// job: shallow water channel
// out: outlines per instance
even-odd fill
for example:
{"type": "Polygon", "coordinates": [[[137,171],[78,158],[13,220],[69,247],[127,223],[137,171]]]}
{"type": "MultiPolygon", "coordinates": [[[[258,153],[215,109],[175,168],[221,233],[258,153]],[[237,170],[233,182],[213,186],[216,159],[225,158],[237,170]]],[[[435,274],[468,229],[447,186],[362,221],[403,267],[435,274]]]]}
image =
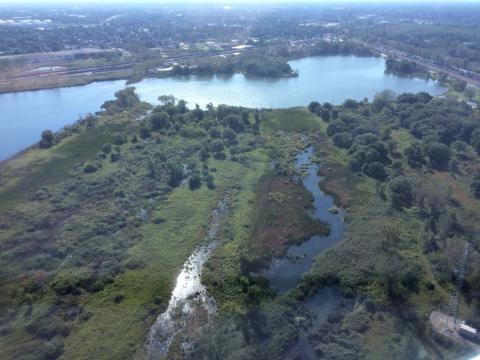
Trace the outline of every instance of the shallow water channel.
{"type": "Polygon", "coordinates": [[[312,216],[329,224],[330,228],[330,232],[328,236],[315,235],[311,237],[306,241],[298,245],[293,245],[288,248],[287,254],[283,257],[275,258],[264,275],[270,280],[270,286],[282,294],[298,285],[301,276],[311,268],[315,259],[320,253],[329,248],[342,239],[345,227],[344,218],[345,213],[342,209],[338,209],[338,213],[332,213],[328,210],[334,206],[334,202],[333,197],[327,195],[320,189],[319,184],[322,177],[318,175],[319,165],[310,161],[314,153],[313,148],[309,148],[298,155],[297,156],[295,165],[298,171],[304,173],[302,180],[303,185],[308,191],[312,193],[314,200],[314,209],[312,216]]]}
{"type": "MultiPolygon", "coordinates": [[[[328,210],[335,206],[333,197],[326,194],[320,189],[319,183],[321,179],[318,172],[320,166],[311,160],[315,150],[311,147],[297,155],[295,165],[298,172],[303,174],[302,183],[305,188],[312,193],[314,200],[314,209],[312,216],[329,224],[330,232],[328,236],[314,235],[301,244],[289,246],[286,256],[274,259],[264,275],[270,280],[270,285],[280,293],[284,293],[298,285],[302,275],[310,270],[316,257],[321,253],[334,245],[343,238],[345,227],[344,217],[346,212],[341,208],[334,214],[328,210]]],[[[315,352],[308,338],[310,331],[320,326],[336,308],[343,299],[339,289],[335,287],[326,287],[317,291],[305,304],[308,311],[311,315],[311,328],[300,330],[299,339],[295,349],[301,354],[302,359],[315,359],[315,352]]]]}
{"type": "Polygon", "coordinates": [[[176,283],[171,295],[168,306],[165,312],[159,315],[149,333],[147,346],[148,350],[149,358],[155,359],[162,358],[166,355],[171,344],[177,334],[181,333],[192,320],[200,313],[209,316],[216,312],[216,304],[214,300],[208,293],[205,287],[201,282],[201,274],[204,265],[212,251],[217,247],[218,243],[217,237],[221,221],[224,215],[228,210],[226,204],[228,200],[228,193],[219,202],[217,206],[212,212],[212,217],[207,235],[203,244],[196,248],[184,264],[176,280],[176,283]]]}

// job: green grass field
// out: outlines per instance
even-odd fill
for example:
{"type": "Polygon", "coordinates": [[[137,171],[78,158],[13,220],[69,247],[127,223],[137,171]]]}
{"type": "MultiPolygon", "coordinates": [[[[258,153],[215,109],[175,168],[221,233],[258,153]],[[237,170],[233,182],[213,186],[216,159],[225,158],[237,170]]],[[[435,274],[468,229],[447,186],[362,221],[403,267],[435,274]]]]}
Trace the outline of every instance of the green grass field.
{"type": "Polygon", "coordinates": [[[275,110],[269,111],[265,113],[264,125],[270,129],[275,131],[279,130],[289,132],[312,132],[320,129],[320,124],[319,120],[304,108],[291,108],[293,109],[275,110]]]}

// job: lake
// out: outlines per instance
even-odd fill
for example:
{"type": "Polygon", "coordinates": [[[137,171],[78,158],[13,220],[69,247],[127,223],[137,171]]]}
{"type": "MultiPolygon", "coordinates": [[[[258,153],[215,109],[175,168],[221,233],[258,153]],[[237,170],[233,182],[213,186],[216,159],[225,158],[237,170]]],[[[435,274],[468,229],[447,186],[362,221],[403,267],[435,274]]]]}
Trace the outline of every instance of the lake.
{"type": "MultiPolygon", "coordinates": [[[[435,82],[414,78],[402,78],[384,73],[385,60],[381,58],[346,56],[328,56],[326,57],[312,57],[291,61],[291,67],[299,71],[299,76],[295,78],[267,79],[263,78],[246,78],[240,74],[229,76],[210,76],[206,77],[194,76],[157,79],[146,79],[134,85],[142,100],[155,103],[159,95],[170,94],[185,100],[192,106],[196,103],[203,107],[208,103],[218,104],[239,105],[249,107],[286,107],[306,105],[313,100],[338,104],[348,98],[360,100],[366,97],[370,99],[377,93],[385,89],[391,89],[397,93],[426,91],[433,95],[441,94],[445,90],[435,82]]],[[[115,91],[122,89],[126,85],[124,80],[92,83],[88,85],[73,87],[4,94],[0,94],[0,159],[6,158],[39,140],[41,132],[46,129],[56,130],[77,120],[80,115],[99,110],[104,101],[112,99],[115,91]]]]}
{"type": "Polygon", "coordinates": [[[94,83],[82,86],[53,89],[0,94],[0,160],[4,159],[29,146],[40,139],[41,132],[46,129],[57,130],[77,120],[79,116],[98,111],[104,102],[114,98],[114,93],[124,88],[126,81],[119,80],[94,83]]]}

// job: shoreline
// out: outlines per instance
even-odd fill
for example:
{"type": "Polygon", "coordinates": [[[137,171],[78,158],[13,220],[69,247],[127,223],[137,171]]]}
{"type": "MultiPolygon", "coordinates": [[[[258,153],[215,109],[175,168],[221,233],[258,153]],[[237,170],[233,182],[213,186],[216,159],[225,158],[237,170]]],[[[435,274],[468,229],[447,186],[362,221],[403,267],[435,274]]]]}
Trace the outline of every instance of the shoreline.
{"type": "Polygon", "coordinates": [[[23,89],[5,90],[0,87],[0,95],[15,94],[25,92],[29,92],[47,90],[51,90],[55,89],[76,87],[89,85],[93,83],[109,81],[113,81],[122,80],[127,83],[129,79],[124,76],[117,76],[119,77],[111,76],[113,77],[95,79],[87,80],[82,78],[82,81],[71,83],[66,83],[62,85],[57,85],[53,84],[42,86],[23,89]]]}
{"type": "MultiPolygon", "coordinates": [[[[64,84],[54,83],[45,83],[17,88],[9,87],[0,87],[0,95],[4,94],[25,92],[32,91],[36,91],[53,89],[88,85],[92,83],[104,81],[125,80],[127,85],[134,84],[146,79],[166,78],[175,76],[177,74],[167,73],[156,76],[149,71],[148,71],[139,78],[135,77],[131,72],[132,68],[124,70],[122,70],[128,72],[128,74],[123,73],[116,76],[115,75],[104,77],[99,76],[95,77],[95,74],[85,74],[83,78],[80,76],[66,76],[64,84]],[[89,79],[88,77],[93,75],[93,78],[89,79]]],[[[348,56],[369,57],[378,57],[376,54],[372,53],[368,56],[351,54],[337,54],[321,55],[305,53],[298,53],[294,54],[291,54],[285,58],[286,64],[293,60],[297,60],[310,57],[348,56]]],[[[260,76],[261,78],[276,79],[281,79],[297,77],[299,76],[298,71],[292,68],[292,72],[278,76],[260,76]]],[[[193,75],[197,76],[204,75],[208,76],[225,75],[220,73],[204,74],[198,74],[194,72],[188,75],[193,75]]],[[[248,75],[241,71],[237,71],[230,75],[241,74],[247,77],[258,77],[256,76],[248,75]]],[[[12,86],[7,80],[7,86],[12,86]]]]}
{"type": "MultiPolygon", "coordinates": [[[[110,79],[99,79],[71,85],[63,86],[53,86],[42,88],[27,90],[19,90],[11,92],[0,92],[0,95],[15,94],[25,92],[48,90],[77,87],[82,86],[87,86],[94,83],[98,83],[106,81],[125,81],[124,87],[130,86],[135,87],[135,84],[137,84],[144,80],[162,78],[174,78],[177,76],[171,74],[161,77],[151,76],[149,73],[141,79],[130,84],[128,78],[122,77],[114,77],[110,79]]],[[[36,142],[25,148],[19,150],[3,159],[0,157],[0,169],[3,169],[8,162],[17,158],[37,146],[38,142],[36,142]]],[[[444,90],[440,93],[434,97],[443,96],[448,93],[448,88],[442,87],[438,81],[439,80],[418,78],[425,81],[433,81],[438,83],[444,90]]],[[[287,79],[295,77],[298,77],[298,73],[295,69],[291,74],[275,78],[268,77],[268,79],[287,79]]],[[[295,57],[288,61],[313,57],[320,57],[339,56],[337,55],[311,55],[313,56],[295,57]]],[[[247,79],[256,77],[251,77],[241,72],[237,73],[242,75],[247,79]]],[[[204,76],[213,77],[219,75],[217,74],[207,74],[204,76]]],[[[188,76],[202,76],[197,74],[185,75],[188,76]]],[[[342,56],[357,56],[355,55],[339,55],[342,56]]],[[[74,122],[70,122],[64,126],[66,126],[74,122]]],[[[306,107],[309,104],[305,104],[302,106],[306,107]]],[[[393,74],[395,76],[399,76],[394,74],[393,74]]]]}
{"type": "Polygon", "coordinates": [[[0,170],[2,170],[10,161],[14,160],[19,157],[23,155],[29,151],[37,148],[38,146],[38,142],[35,143],[11,155],[4,159],[0,159],[0,170]]]}

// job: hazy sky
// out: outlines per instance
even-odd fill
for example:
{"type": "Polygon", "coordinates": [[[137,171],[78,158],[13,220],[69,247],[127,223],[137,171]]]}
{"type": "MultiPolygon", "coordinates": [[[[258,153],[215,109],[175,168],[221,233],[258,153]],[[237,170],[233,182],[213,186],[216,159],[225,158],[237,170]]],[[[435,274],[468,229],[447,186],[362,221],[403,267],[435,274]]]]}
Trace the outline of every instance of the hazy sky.
{"type": "Polygon", "coordinates": [[[364,3],[377,3],[416,4],[429,3],[433,4],[444,3],[450,3],[454,4],[463,3],[480,3],[480,0],[395,0],[301,0],[297,1],[293,0],[0,0],[0,4],[24,4],[28,3],[33,4],[63,4],[67,5],[86,4],[99,4],[103,3],[120,4],[129,4],[129,3],[137,5],[144,3],[145,4],[195,4],[246,4],[251,3],[260,5],[263,4],[273,4],[280,3],[284,4],[288,3],[295,4],[322,4],[331,3],[342,4],[351,3],[355,4],[364,3]]]}

